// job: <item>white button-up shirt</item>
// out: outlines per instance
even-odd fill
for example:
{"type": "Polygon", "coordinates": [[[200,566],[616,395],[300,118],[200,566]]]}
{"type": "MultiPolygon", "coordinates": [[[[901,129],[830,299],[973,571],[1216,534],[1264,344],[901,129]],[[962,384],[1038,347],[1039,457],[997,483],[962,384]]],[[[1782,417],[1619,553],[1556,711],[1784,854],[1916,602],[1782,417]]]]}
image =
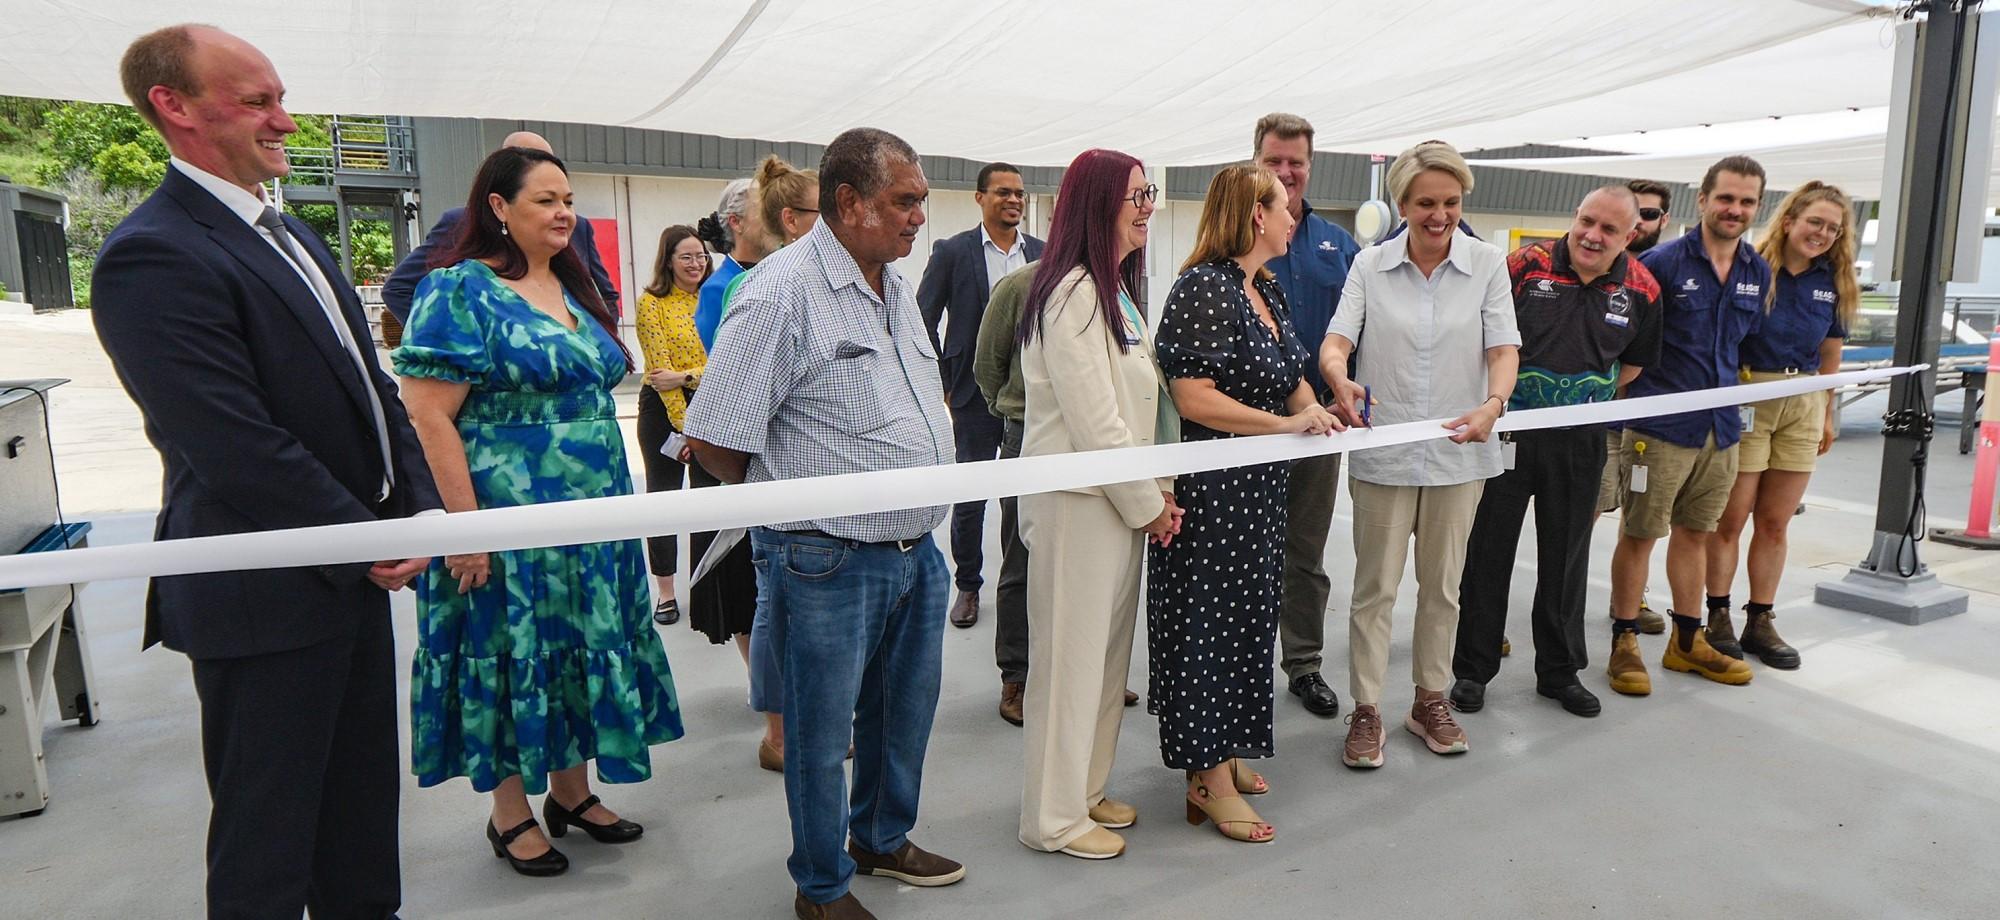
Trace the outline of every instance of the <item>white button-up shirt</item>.
{"type": "MultiPolygon", "coordinates": [[[[1504,253],[1456,229],[1447,258],[1427,278],[1407,257],[1408,232],[1362,251],[1354,261],[1327,333],[1356,343],[1356,381],[1369,388],[1375,401],[1370,420],[1376,425],[1454,418],[1480,405],[1488,396],[1486,348],[1520,344],[1504,253]]],[[[1498,439],[1476,444],[1456,444],[1441,438],[1416,443],[1353,452],[1348,462],[1352,476],[1365,482],[1393,486],[1445,486],[1490,478],[1502,471],[1498,439]]]]}
{"type": "Polygon", "coordinates": [[[982,221],[980,230],[989,293],[1005,276],[1027,264],[1025,249],[1025,236],[1017,226],[1014,246],[1010,249],[1003,249],[995,242],[982,221]]]}

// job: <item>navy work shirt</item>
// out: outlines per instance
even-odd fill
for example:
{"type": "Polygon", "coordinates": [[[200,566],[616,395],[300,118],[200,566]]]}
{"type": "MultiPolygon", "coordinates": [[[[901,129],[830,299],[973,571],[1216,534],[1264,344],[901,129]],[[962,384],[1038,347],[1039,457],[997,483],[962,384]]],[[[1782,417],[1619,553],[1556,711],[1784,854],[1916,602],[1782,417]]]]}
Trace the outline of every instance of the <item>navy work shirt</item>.
{"type": "Polygon", "coordinates": [[[1814,260],[1804,273],[1796,276],[1780,267],[1775,269],[1776,292],[1770,310],[1763,318],[1761,328],[1742,341],[1740,358],[1745,369],[1760,371],[1796,371],[1810,374],[1818,371],[1820,364],[1820,347],[1826,338],[1845,339],[1848,333],[1838,316],[1838,296],[1830,260],[1823,256],[1814,260]]]}
{"type": "MultiPolygon", "coordinates": [[[[1331,319],[1337,308],[1350,266],[1361,248],[1349,233],[1315,214],[1307,201],[1287,253],[1266,262],[1266,266],[1276,277],[1290,306],[1292,323],[1298,339],[1316,356],[1331,319]]],[[[1315,394],[1323,393],[1326,387],[1315,360],[1308,362],[1305,375],[1315,394]]]]}
{"type": "MultiPolygon", "coordinates": [[[[1692,391],[1737,384],[1740,370],[1739,347],[1745,337],[1761,328],[1766,287],[1771,275],[1768,263],[1740,238],[1728,278],[1718,278],[1704,248],[1699,224],[1681,238],[1655,247],[1640,258],[1642,263],[1656,279],[1662,291],[1662,345],[1658,363],[1647,367],[1627,388],[1628,396],[1639,397],[1692,391]]],[[[1733,446],[1741,439],[1741,422],[1737,406],[1639,419],[1629,425],[1633,429],[1682,446],[1700,448],[1712,432],[1718,450],[1733,446]]]]}

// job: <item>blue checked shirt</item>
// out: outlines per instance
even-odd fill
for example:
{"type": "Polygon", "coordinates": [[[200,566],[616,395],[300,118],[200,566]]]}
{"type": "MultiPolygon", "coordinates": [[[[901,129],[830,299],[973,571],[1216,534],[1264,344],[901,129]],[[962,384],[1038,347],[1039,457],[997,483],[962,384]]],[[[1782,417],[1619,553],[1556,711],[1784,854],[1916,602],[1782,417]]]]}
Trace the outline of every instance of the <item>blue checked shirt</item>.
{"type": "MultiPolygon", "coordinates": [[[[699,391],[686,416],[685,435],[751,455],[745,481],[768,481],[953,463],[955,451],[937,360],[910,287],[893,266],[883,269],[883,297],[878,299],[853,259],[822,220],[809,234],[759,264],[740,286],[716,336],[699,391]]],[[[819,529],[837,537],[869,542],[912,539],[932,531],[944,520],[946,505],[828,519],[781,522],[768,525],[777,530],[819,529]]]]}

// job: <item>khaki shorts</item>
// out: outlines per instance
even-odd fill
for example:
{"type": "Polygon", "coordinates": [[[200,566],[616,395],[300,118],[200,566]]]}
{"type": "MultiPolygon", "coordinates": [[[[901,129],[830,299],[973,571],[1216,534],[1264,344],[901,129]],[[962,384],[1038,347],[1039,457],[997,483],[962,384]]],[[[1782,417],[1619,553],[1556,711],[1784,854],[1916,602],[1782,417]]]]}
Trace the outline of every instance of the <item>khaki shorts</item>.
{"type": "Polygon", "coordinates": [[[1618,510],[1621,496],[1624,488],[1620,458],[1622,430],[1607,430],[1606,459],[1601,477],[1596,509],[1600,514],[1618,510]]]}
{"type": "Polygon", "coordinates": [[[1701,532],[1714,532],[1737,478],[1737,446],[1717,450],[1712,432],[1703,448],[1688,448],[1638,431],[1626,430],[1620,448],[1622,527],[1624,535],[1645,539],[1656,539],[1668,536],[1673,525],[1701,532]],[[1646,490],[1640,493],[1631,488],[1636,466],[1646,466],[1646,490]]]}
{"type": "Polygon", "coordinates": [[[1815,468],[1826,419],[1828,392],[1820,391],[1793,395],[1751,404],[1754,412],[1753,429],[1742,436],[1739,465],[1739,472],[1761,472],[1768,469],[1811,473],[1815,468]]]}

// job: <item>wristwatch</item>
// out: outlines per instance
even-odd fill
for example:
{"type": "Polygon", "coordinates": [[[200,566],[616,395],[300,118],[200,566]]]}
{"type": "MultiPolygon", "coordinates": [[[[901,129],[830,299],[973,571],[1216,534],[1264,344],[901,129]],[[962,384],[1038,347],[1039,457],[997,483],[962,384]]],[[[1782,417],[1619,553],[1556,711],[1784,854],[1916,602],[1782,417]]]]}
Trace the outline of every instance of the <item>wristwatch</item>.
{"type": "Polygon", "coordinates": [[[1500,410],[1496,418],[1505,415],[1507,410],[1507,399],[1497,394],[1489,394],[1485,401],[1498,400],[1500,404],[1500,410]]]}

